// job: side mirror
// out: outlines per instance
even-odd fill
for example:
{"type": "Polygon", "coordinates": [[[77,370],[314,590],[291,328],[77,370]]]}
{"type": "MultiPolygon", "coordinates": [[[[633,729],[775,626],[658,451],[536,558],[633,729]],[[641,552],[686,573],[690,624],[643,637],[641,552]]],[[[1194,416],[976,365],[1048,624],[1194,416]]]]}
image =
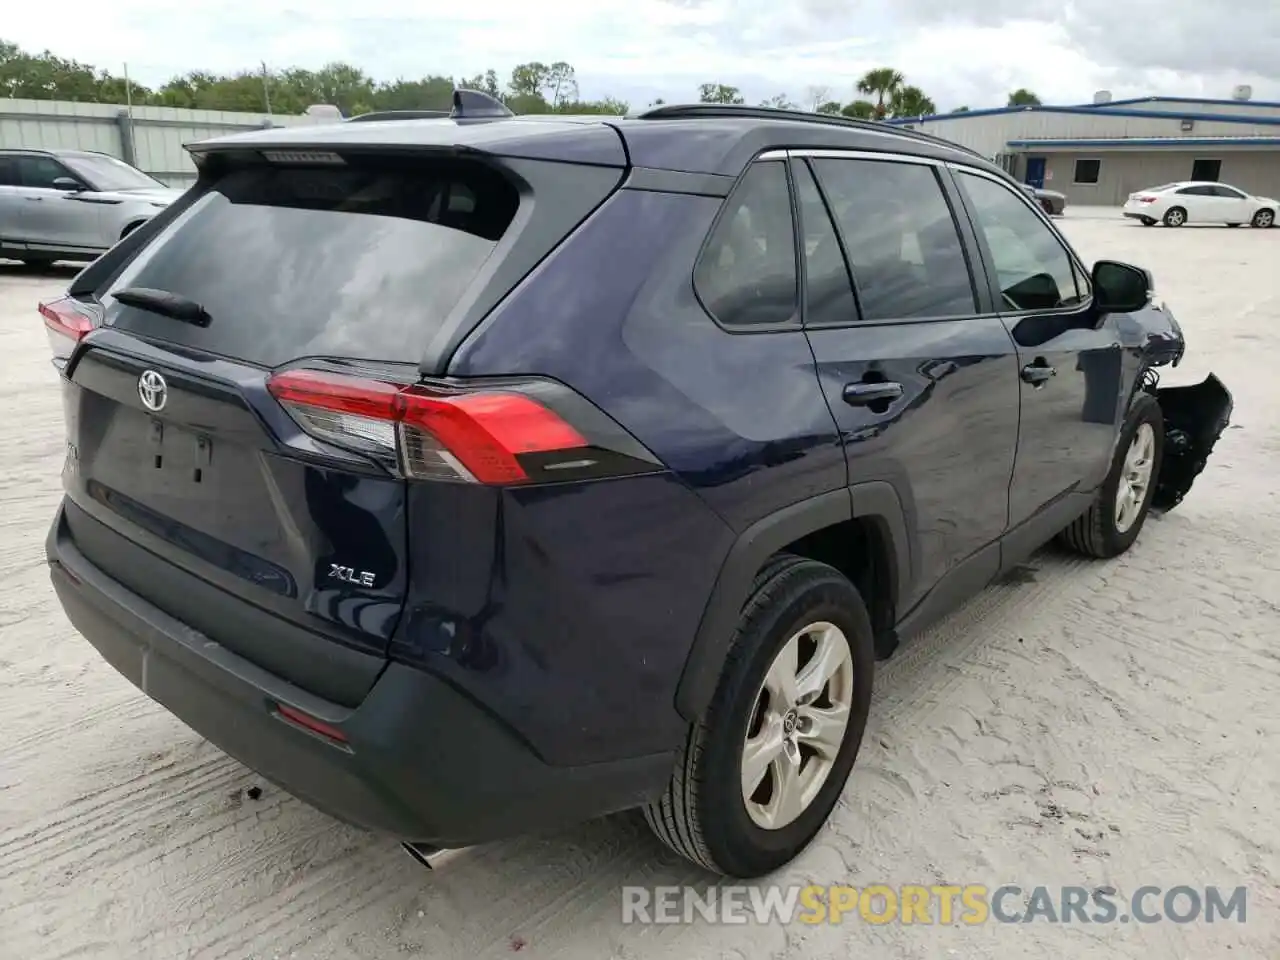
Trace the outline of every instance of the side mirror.
{"type": "Polygon", "coordinates": [[[1102,260],[1095,263],[1092,272],[1092,281],[1097,309],[1105,313],[1130,313],[1141,309],[1149,303],[1153,285],[1152,275],[1145,269],[1115,261],[1102,260]]]}
{"type": "Polygon", "coordinates": [[[80,182],[70,177],[58,177],[52,181],[52,186],[57,190],[69,192],[81,192],[84,188],[80,182]]]}

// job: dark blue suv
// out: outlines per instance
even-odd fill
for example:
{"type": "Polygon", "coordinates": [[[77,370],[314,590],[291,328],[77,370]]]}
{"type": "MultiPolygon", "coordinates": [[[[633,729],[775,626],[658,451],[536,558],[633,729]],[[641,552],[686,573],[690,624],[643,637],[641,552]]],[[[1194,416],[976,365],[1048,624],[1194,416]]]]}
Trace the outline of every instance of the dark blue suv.
{"type": "Polygon", "coordinates": [[[116,669],[204,736],[287,790],[340,818],[426,849],[460,846],[638,807],[664,842],[707,868],[746,878],[772,871],[802,851],[831,813],[853,764],[866,722],[876,659],[1055,537],[1091,557],[1114,557],[1135,541],[1148,510],[1174,507],[1200,472],[1231,411],[1231,395],[1213,376],[1194,386],[1158,390],[1156,368],[1181,359],[1183,336],[1141,269],[1107,261],[1089,268],[1004,171],[952,144],[881,124],[751,108],[683,105],[626,118],[514,117],[459,94],[455,116],[266,130],[194,145],[199,181],[182,198],[77,276],[66,299],[42,305],[63,378],[67,432],[65,494],[46,545],[54,586],[71,621],[116,669]]]}

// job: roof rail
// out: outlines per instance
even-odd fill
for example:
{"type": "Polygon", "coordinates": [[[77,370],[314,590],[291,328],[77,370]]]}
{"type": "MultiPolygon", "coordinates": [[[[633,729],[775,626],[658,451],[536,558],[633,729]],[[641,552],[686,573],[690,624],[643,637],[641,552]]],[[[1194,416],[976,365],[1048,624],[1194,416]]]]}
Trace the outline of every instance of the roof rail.
{"type": "Polygon", "coordinates": [[[716,104],[701,103],[664,105],[635,115],[638,119],[728,118],[767,119],[804,122],[894,133],[909,139],[941,145],[984,159],[977,151],[935,135],[878,121],[827,114],[812,113],[790,109],[732,104],[716,104]]]}

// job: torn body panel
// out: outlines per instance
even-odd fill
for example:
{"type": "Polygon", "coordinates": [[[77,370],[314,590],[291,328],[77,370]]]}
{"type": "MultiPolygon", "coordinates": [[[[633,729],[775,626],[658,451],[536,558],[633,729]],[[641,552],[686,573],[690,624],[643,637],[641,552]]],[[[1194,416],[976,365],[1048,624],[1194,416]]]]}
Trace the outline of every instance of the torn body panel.
{"type": "Polygon", "coordinates": [[[1163,458],[1152,499],[1152,507],[1166,512],[1177,506],[1189,491],[1195,479],[1203,470],[1216,443],[1229,424],[1234,402],[1231,393],[1212,372],[1200,383],[1181,386],[1159,387],[1159,368],[1179,365],[1185,353],[1186,343],[1181,327],[1166,305],[1152,302],[1147,309],[1128,315],[1121,327],[1121,335],[1140,349],[1143,367],[1138,388],[1154,395],[1161,406],[1165,428],[1163,458]]]}
{"type": "Polygon", "coordinates": [[[1189,491],[1195,479],[1203,470],[1216,443],[1229,424],[1233,406],[1232,394],[1215,375],[1210,374],[1201,383],[1184,386],[1157,388],[1154,392],[1161,406],[1165,427],[1163,459],[1157,479],[1152,501],[1153,508],[1168,511],[1178,505],[1189,491]]]}

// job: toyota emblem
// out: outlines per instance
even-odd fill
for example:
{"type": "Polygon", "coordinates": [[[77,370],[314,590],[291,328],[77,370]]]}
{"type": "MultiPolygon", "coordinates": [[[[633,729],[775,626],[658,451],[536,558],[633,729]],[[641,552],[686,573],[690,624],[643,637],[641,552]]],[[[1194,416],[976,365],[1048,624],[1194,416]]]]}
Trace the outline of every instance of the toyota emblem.
{"type": "Polygon", "coordinates": [[[163,409],[167,401],[167,383],[158,371],[148,370],[141,374],[138,381],[138,394],[144,406],[150,411],[157,412],[163,409]]]}

